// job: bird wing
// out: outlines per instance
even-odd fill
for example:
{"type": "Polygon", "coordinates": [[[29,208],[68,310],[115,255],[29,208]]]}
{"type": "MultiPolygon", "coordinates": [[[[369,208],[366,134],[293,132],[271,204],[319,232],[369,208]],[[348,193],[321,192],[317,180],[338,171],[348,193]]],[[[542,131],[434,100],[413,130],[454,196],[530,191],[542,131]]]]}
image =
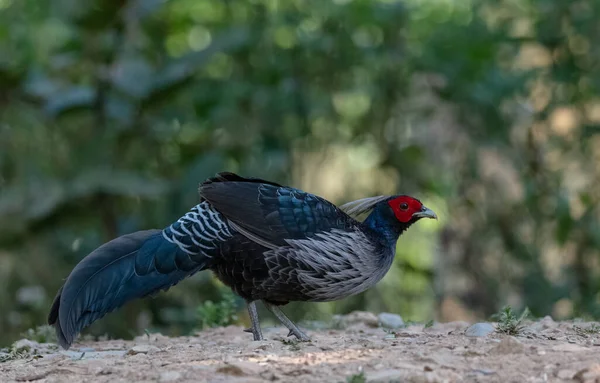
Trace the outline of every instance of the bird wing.
{"type": "Polygon", "coordinates": [[[264,180],[244,178],[230,173],[222,173],[208,180],[200,186],[200,195],[222,214],[226,217],[232,227],[250,239],[268,248],[274,248],[288,245],[288,240],[313,238],[316,234],[330,231],[334,229],[346,230],[357,225],[356,221],[328,201],[322,198],[295,188],[287,187],[264,180]]]}

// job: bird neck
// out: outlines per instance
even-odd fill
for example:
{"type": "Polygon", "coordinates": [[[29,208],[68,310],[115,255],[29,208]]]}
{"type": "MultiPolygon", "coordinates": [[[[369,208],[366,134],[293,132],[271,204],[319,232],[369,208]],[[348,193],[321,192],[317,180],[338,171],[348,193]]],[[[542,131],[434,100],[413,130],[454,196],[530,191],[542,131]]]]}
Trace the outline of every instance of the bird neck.
{"type": "Polygon", "coordinates": [[[374,231],[380,238],[386,246],[395,247],[397,241],[399,237],[411,224],[411,222],[407,223],[399,222],[389,209],[375,208],[363,222],[363,225],[374,231]]]}

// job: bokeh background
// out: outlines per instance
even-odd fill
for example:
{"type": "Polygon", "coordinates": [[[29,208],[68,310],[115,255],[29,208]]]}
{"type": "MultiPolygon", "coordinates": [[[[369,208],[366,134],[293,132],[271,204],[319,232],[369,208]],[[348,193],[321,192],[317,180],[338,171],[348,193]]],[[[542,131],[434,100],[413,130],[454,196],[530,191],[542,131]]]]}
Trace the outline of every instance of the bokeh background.
{"type": "MultiPolygon", "coordinates": [[[[376,288],[337,303],[291,304],[286,311],[296,320],[329,321],[333,314],[355,310],[390,311],[417,322],[485,319],[505,305],[557,318],[600,317],[600,44],[600,2],[591,0],[88,0],[0,0],[0,345],[18,339],[23,331],[43,324],[55,293],[74,265],[97,246],[117,236],[142,229],[165,227],[197,203],[197,184],[218,171],[231,171],[292,185],[340,203],[377,194],[410,193],[438,212],[440,221],[420,222],[400,239],[393,269],[376,288]]],[[[207,316],[237,311],[239,322],[247,321],[243,303],[231,297],[206,271],[151,299],[135,301],[93,325],[86,333],[128,338],[150,330],[172,335],[187,334],[205,324],[207,316]]]]}

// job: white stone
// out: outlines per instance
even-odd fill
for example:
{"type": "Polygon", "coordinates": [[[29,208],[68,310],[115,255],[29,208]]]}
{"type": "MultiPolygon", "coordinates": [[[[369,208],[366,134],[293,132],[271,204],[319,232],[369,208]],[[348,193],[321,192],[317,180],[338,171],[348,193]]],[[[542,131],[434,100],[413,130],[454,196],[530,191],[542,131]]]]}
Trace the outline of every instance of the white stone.
{"type": "Polygon", "coordinates": [[[492,324],[484,322],[479,322],[481,323],[476,323],[468,327],[465,332],[465,335],[471,337],[485,337],[491,333],[495,332],[495,328],[492,324]]]}
{"type": "Polygon", "coordinates": [[[401,316],[396,314],[383,312],[378,315],[378,321],[379,325],[385,328],[395,329],[400,328],[404,326],[404,322],[401,316]]]}

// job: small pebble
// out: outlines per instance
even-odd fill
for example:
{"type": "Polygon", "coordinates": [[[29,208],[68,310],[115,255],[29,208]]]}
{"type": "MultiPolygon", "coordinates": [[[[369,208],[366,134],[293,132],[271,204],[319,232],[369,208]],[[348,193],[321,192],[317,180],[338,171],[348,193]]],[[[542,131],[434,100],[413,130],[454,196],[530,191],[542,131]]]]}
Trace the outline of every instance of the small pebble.
{"type": "Polygon", "coordinates": [[[145,354],[149,354],[160,351],[158,347],[150,345],[136,345],[129,350],[127,354],[130,355],[145,354]]]}
{"type": "Polygon", "coordinates": [[[504,337],[499,344],[490,350],[490,353],[494,355],[506,355],[522,353],[525,351],[525,347],[523,345],[520,341],[513,337],[504,337]]]}
{"type": "Polygon", "coordinates": [[[570,370],[564,369],[566,370],[560,370],[556,375],[557,378],[565,380],[569,380],[573,379],[573,378],[576,373],[576,371],[570,370]]]}
{"type": "Polygon", "coordinates": [[[177,371],[168,371],[160,373],[159,382],[169,382],[176,381],[181,379],[181,373],[177,371]]]}
{"type": "Polygon", "coordinates": [[[368,327],[378,327],[378,322],[377,317],[373,313],[367,312],[358,311],[354,311],[350,313],[345,315],[334,315],[333,320],[334,327],[341,328],[347,328],[352,327],[358,325],[365,325],[368,327]]]}
{"type": "Polygon", "coordinates": [[[494,326],[489,323],[483,322],[479,323],[476,323],[467,328],[465,332],[465,335],[471,337],[484,337],[494,332],[495,330],[494,326]]]}
{"type": "Polygon", "coordinates": [[[600,364],[593,364],[577,372],[573,378],[574,379],[581,382],[596,382],[600,380],[600,364]]]}
{"type": "Polygon", "coordinates": [[[381,382],[400,381],[405,375],[404,371],[397,369],[388,369],[384,370],[380,370],[369,374],[366,381],[371,382],[381,382]]]}
{"type": "Polygon", "coordinates": [[[493,370],[483,369],[475,369],[471,371],[475,372],[473,373],[481,374],[487,376],[496,374],[497,373],[493,370]]]}
{"type": "Polygon", "coordinates": [[[395,329],[400,328],[404,326],[404,322],[401,316],[396,314],[390,313],[384,313],[386,312],[378,314],[378,322],[380,326],[386,328],[395,329]]]}

